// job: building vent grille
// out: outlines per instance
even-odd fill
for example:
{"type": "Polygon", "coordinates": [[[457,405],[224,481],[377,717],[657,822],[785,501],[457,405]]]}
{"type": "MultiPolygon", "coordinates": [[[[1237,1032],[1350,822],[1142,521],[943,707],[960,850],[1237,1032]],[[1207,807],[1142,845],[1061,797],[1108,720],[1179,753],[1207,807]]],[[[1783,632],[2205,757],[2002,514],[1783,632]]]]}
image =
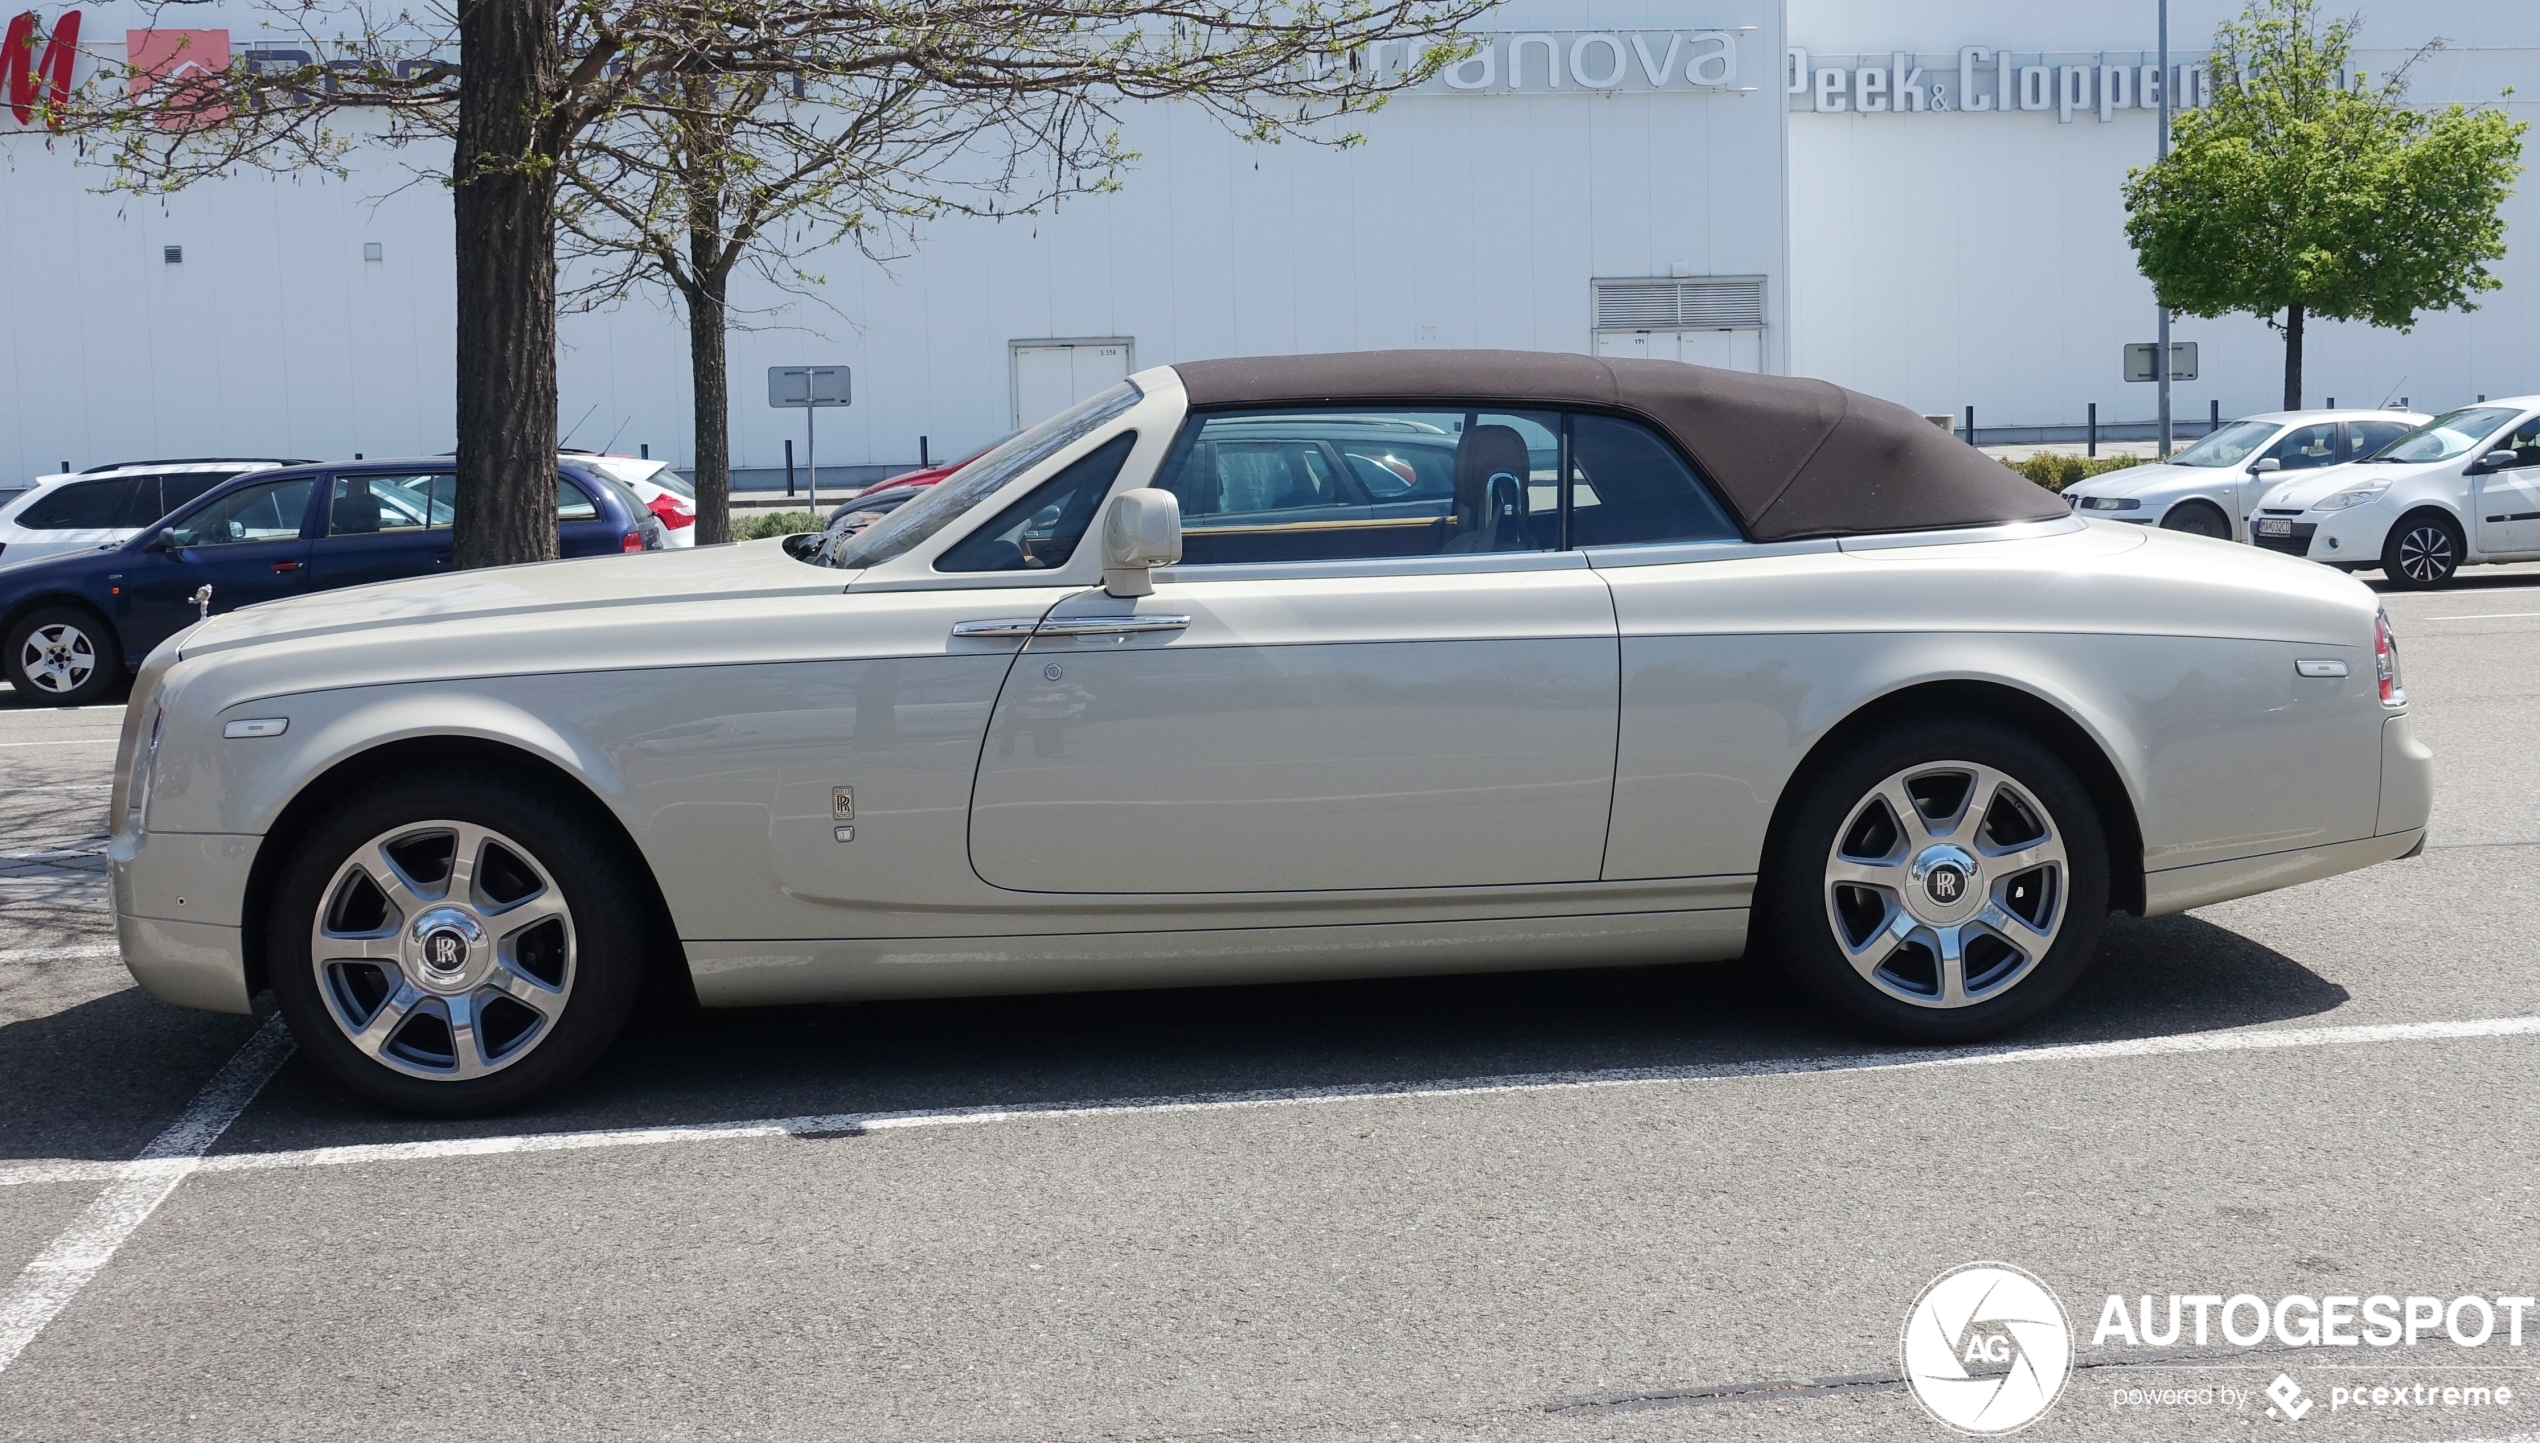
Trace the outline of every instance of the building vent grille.
{"type": "Polygon", "coordinates": [[[1765,325],[1763,277],[1705,277],[1686,279],[1619,280],[1595,282],[1595,327],[1599,330],[1644,330],[1756,327],[1765,325]]]}

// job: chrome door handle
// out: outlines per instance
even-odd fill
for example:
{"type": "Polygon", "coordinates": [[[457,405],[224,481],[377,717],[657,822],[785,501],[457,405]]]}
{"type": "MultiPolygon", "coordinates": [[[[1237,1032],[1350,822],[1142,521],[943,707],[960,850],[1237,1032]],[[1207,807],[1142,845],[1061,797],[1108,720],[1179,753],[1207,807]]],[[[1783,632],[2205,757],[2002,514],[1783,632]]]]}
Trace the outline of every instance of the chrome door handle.
{"type": "Polygon", "coordinates": [[[1090,616],[1043,621],[1035,633],[1042,636],[1120,635],[1155,633],[1187,629],[1191,619],[1184,615],[1090,616]]]}
{"type": "Polygon", "coordinates": [[[951,630],[954,637],[972,639],[1030,637],[1039,625],[1039,617],[1011,617],[976,620],[956,623],[951,630]]]}

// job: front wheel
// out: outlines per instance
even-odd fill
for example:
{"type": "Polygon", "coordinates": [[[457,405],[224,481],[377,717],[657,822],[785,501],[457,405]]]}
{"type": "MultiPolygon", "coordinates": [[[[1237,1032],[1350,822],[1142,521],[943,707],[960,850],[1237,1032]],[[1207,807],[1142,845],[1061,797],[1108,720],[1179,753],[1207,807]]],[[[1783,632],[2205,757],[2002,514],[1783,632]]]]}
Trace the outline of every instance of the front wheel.
{"type": "Polygon", "coordinates": [[[40,608],[10,628],[5,643],[5,675],[23,702],[61,706],[82,706],[100,701],[112,690],[122,673],[120,645],[108,623],[83,607],[63,605],[40,608]]]}
{"type": "Polygon", "coordinates": [[[593,1062],[622,1028],[639,988],[645,955],[646,900],[629,878],[625,849],[565,796],[477,776],[444,772],[355,795],[316,826],[289,860],[269,917],[269,973],[278,1004],[302,1046],[340,1081],[376,1103],[410,1113],[460,1117],[502,1110],[558,1090],[593,1062]]]}
{"type": "Polygon", "coordinates": [[[2231,525],[2222,512],[2208,503],[2192,500],[2170,508],[2159,524],[2164,529],[2221,540],[2229,540],[2233,537],[2231,525]]]}
{"type": "Polygon", "coordinates": [[[1999,1034],[2032,1019],[2073,985],[2095,951],[2107,911],[2108,865],[2102,825],[2087,792],[2064,764],[2029,736],[1993,721],[1972,717],[1923,720],[1862,741],[1804,785],[1775,834],[1759,896],[1765,933],[1796,982],[1842,1016],[1896,1040],[1925,1044],[1971,1041],[1999,1034]]]}
{"type": "Polygon", "coordinates": [[[2454,577],[2466,549],[2458,527],[2449,517],[2437,512],[2417,512],[2402,518],[2391,530],[2386,540],[2381,566],[2388,581],[2402,589],[2427,589],[2444,585],[2454,577]]]}

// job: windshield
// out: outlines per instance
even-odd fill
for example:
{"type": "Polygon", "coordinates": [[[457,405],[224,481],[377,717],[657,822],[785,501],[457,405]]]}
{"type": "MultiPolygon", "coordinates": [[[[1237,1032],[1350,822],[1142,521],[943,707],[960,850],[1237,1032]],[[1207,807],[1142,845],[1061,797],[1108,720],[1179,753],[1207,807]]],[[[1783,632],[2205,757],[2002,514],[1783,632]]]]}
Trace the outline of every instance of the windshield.
{"type": "Polygon", "coordinates": [[[930,488],[920,497],[828,548],[827,564],[840,568],[861,568],[888,561],[922,544],[1013,479],[1131,409],[1143,396],[1134,382],[1124,381],[1025,431],[930,488]]]}
{"type": "Polygon", "coordinates": [[[670,467],[669,463],[642,458],[602,457],[580,457],[586,466],[621,482],[648,484],[692,501],[696,498],[692,483],[670,467]]]}
{"type": "Polygon", "coordinates": [[[2169,464],[2198,467],[2225,467],[2244,461],[2277,432],[2281,423],[2264,421],[2238,421],[2210,434],[2192,446],[2172,457],[2169,464]]]}
{"type": "Polygon", "coordinates": [[[2470,452],[2486,438],[2520,414],[2516,409],[2493,406],[2464,408],[2446,413],[2395,439],[2365,460],[2376,462],[2435,462],[2451,460],[2470,452]]]}

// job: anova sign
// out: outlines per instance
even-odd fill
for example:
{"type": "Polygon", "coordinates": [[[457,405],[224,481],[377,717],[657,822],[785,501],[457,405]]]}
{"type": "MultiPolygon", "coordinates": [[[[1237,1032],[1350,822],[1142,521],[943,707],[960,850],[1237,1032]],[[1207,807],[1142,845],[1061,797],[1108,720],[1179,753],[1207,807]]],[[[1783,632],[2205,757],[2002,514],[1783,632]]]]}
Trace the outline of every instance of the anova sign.
{"type": "MultiPolygon", "coordinates": [[[[1473,54],[1423,83],[1413,94],[1538,94],[1732,90],[1739,74],[1739,32],[1717,28],[1688,30],[1546,31],[1477,31],[1464,34],[1476,47],[1473,54]]],[[[1379,71],[1404,65],[1426,41],[1376,43],[1372,59],[1379,71]]]]}
{"type": "Polygon", "coordinates": [[[1808,50],[1792,46],[1786,52],[1783,84],[1793,110],[1817,113],[2052,113],[2068,125],[2080,113],[2095,112],[2102,123],[2112,122],[2120,110],[2159,110],[2165,85],[2172,95],[2172,111],[2199,107],[2207,101],[2205,60],[2199,56],[2175,57],[2165,74],[2154,52],[2017,52],[1962,45],[1951,56],[1908,53],[1812,56],[1808,50]]]}

